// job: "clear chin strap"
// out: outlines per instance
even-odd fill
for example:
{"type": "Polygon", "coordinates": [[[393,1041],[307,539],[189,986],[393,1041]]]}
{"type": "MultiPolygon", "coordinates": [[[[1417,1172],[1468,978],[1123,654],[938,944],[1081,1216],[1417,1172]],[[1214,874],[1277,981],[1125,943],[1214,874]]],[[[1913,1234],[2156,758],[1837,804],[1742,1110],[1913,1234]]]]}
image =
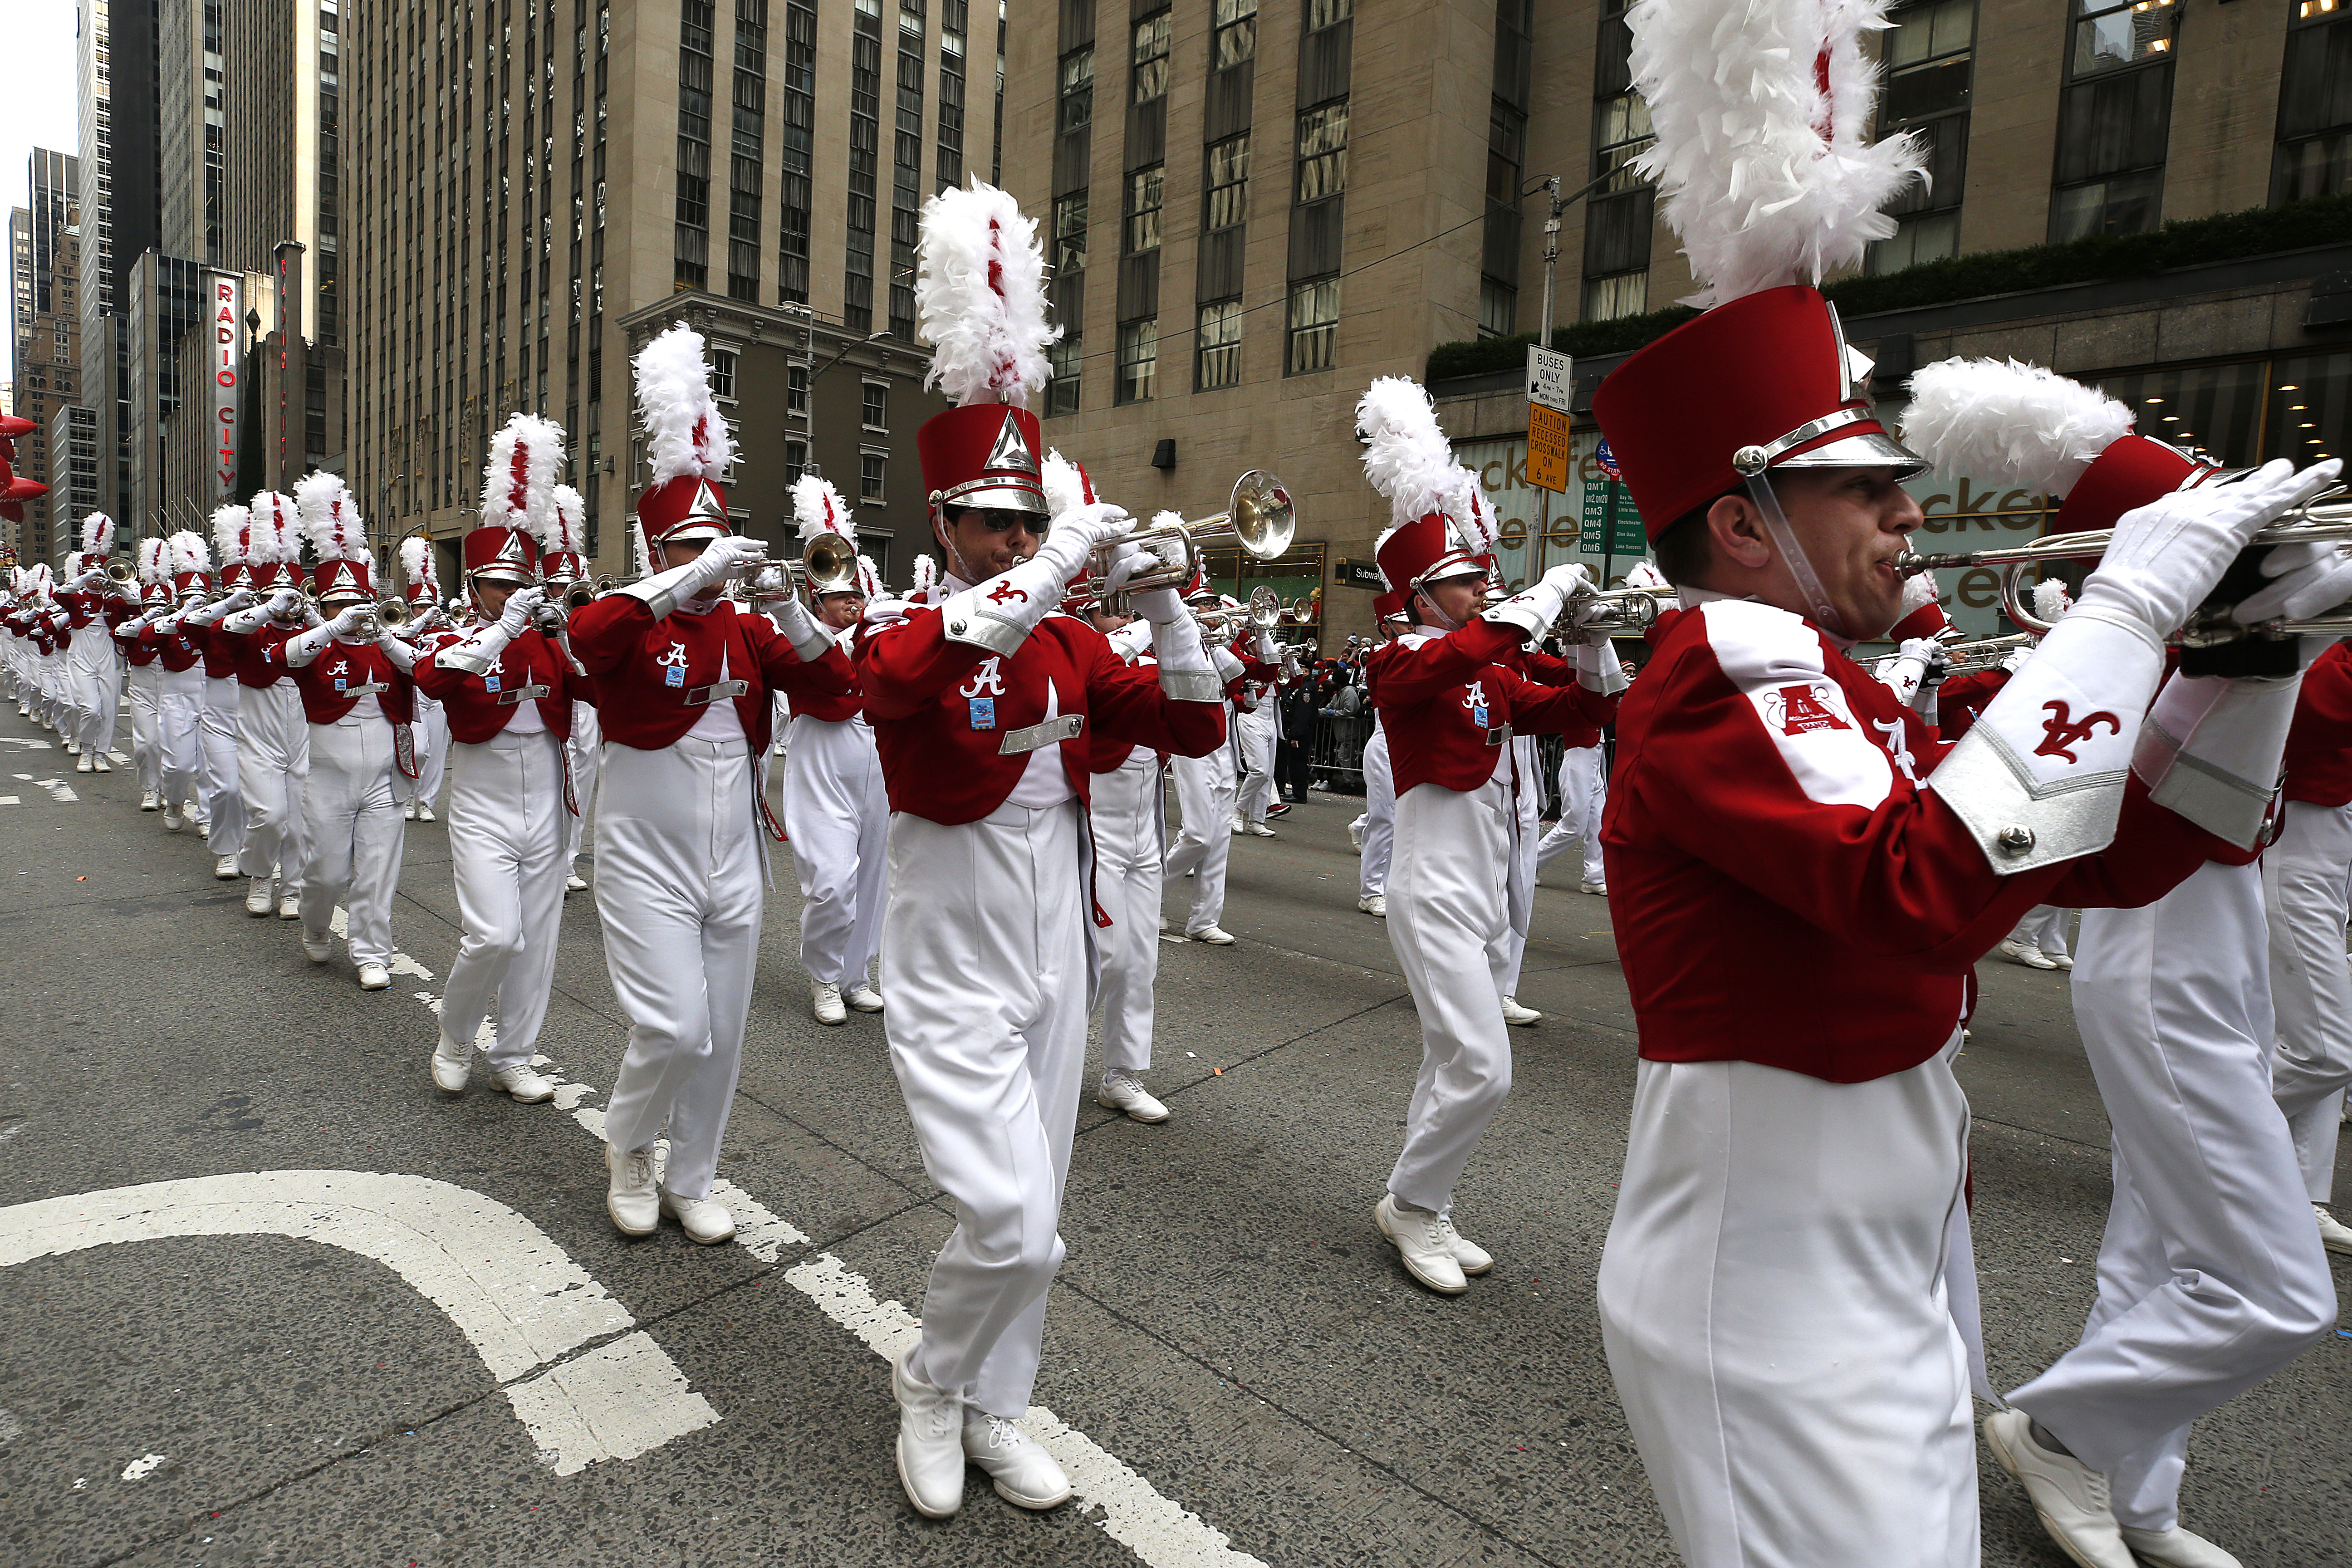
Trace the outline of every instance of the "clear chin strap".
{"type": "Polygon", "coordinates": [[[1766,455],[1761,447],[1747,447],[1734,454],[1733,464],[1758,509],[1773,541],[1816,625],[1842,638],[1851,635],[1823,589],[1771,486],[1766,455]]]}

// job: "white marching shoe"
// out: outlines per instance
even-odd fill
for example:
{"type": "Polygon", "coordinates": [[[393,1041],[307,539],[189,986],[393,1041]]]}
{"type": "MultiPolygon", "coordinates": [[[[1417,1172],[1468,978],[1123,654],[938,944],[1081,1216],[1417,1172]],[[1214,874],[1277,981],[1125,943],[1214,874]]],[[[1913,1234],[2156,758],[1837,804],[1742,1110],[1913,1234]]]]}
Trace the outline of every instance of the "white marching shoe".
{"type": "Polygon", "coordinates": [[[89,773],[95,771],[91,757],[87,753],[77,755],[76,769],[77,773],[89,773]]]}
{"type": "Polygon", "coordinates": [[[1348,831],[1353,849],[1359,854],[1362,853],[1364,831],[1360,821],[1352,821],[1349,824],[1348,831]]]}
{"type": "Polygon", "coordinates": [[[2005,939],[1997,945],[1996,952],[2001,956],[2024,966],[2042,970],[2055,970],[2059,965],[2035,947],[2011,940],[2005,939]]]}
{"type": "Polygon", "coordinates": [[[652,1148],[623,1152],[607,1144],[608,1180],[607,1211],[617,1229],[628,1236],[650,1236],[658,1226],[659,1205],[652,1148]]]}
{"type": "Polygon", "coordinates": [[[2044,1448],[2032,1437],[2029,1415],[2013,1408],[1992,1413],[1983,1422],[1984,1437],[1997,1463],[2024,1487],[2047,1534],[2083,1568],[2137,1568],[2114,1517],[2108,1479],[2074,1457],[2044,1448]]]}
{"type": "Polygon", "coordinates": [[[1580,891],[1588,895],[1607,896],[1608,889],[1604,882],[1591,881],[1584,881],[1580,884],[1580,891]]]}
{"type": "Polygon", "coordinates": [[[2149,1531],[2128,1527],[2118,1527],[2123,1541],[2141,1563],[2156,1568],[2242,1568],[2238,1558],[2200,1536],[2177,1526],[2168,1531],[2149,1531]]]}
{"type": "Polygon", "coordinates": [[[1360,911],[1384,920],[1388,914],[1387,901],[1384,893],[1360,897],[1357,906],[1360,911]]]}
{"type": "Polygon", "coordinates": [[[102,751],[94,754],[91,759],[93,772],[100,773],[110,773],[114,770],[107,754],[102,751]]]}
{"type": "Polygon", "coordinates": [[[314,963],[324,963],[331,959],[333,952],[332,934],[323,934],[314,939],[307,930],[301,933],[301,945],[306,957],[314,963]]]}
{"type": "Polygon", "coordinates": [[[68,755],[79,756],[82,752],[78,740],[68,739],[65,742],[64,749],[68,755]]]}
{"type": "Polygon", "coordinates": [[[431,1076],[436,1087],[446,1092],[454,1094],[464,1090],[467,1086],[473,1052],[473,1047],[454,1040],[445,1034],[439,1036],[431,1060],[431,1076]]]}
{"type": "Polygon", "coordinates": [[[404,805],[403,813],[404,821],[413,822],[416,820],[417,806],[413,798],[404,805]]]}
{"type": "Polygon", "coordinates": [[[1262,823],[1249,822],[1244,825],[1245,831],[1252,836],[1266,837],[1278,837],[1277,834],[1262,823]]]}
{"type": "Polygon", "coordinates": [[[279,920],[286,921],[295,921],[300,918],[299,895],[283,892],[279,898],[277,913],[279,920]]]}
{"type": "Polygon", "coordinates": [[[161,806],[158,792],[153,790],[147,790],[142,792],[138,810],[144,812],[152,812],[160,810],[161,806]]]}
{"type": "Polygon", "coordinates": [[[523,1104],[538,1104],[552,1100],[556,1086],[527,1062],[510,1067],[491,1068],[491,1079],[516,1102],[523,1104]]]}
{"type": "Polygon", "coordinates": [[[358,965],[358,984],[361,989],[371,991],[385,989],[390,986],[390,974],[386,965],[373,962],[363,962],[358,965]]]}
{"type": "Polygon", "coordinates": [[[590,884],[575,873],[567,874],[565,887],[567,893],[587,889],[590,884]]]}
{"type": "Polygon", "coordinates": [[[814,1018],[822,1025],[835,1026],[845,1023],[846,1014],[839,985],[832,983],[812,983],[812,1005],[814,1018]]]}
{"type": "Polygon", "coordinates": [[[276,901],[275,883],[272,879],[256,878],[250,882],[245,906],[249,915],[258,918],[266,918],[272,914],[276,901]]]}
{"type": "Polygon", "coordinates": [[[722,1204],[707,1197],[697,1199],[681,1197],[662,1187],[658,1194],[659,1211],[677,1219],[689,1239],[700,1245],[715,1245],[730,1239],[735,1235],[735,1225],[730,1214],[722,1204]]]}
{"type": "Polygon", "coordinates": [[[1502,1000],[1502,1015],[1507,1025],[1517,1026],[1531,1026],[1543,1019],[1542,1012],[1518,1005],[1514,997],[1505,996],[1502,1000]]]}
{"type": "Polygon", "coordinates": [[[231,854],[215,857],[214,874],[216,879],[224,880],[235,879],[239,874],[236,858],[231,854]]]}
{"type": "Polygon", "coordinates": [[[162,808],[162,823],[168,832],[178,832],[185,823],[185,818],[176,803],[165,802],[162,808]]]}
{"type": "Polygon", "coordinates": [[[1066,1476],[1057,1462],[1012,1421],[967,1405],[962,1415],[961,1454],[992,1477],[995,1491],[1008,1501],[1025,1509],[1045,1510],[1065,1504],[1074,1493],[1066,1476]]]}
{"type": "Polygon", "coordinates": [[[1133,1074],[1123,1071],[1105,1073],[1099,1083],[1096,1097],[1098,1104],[1108,1109],[1122,1112],[1135,1121],[1147,1123],[1157,1123],[1167,1120],[1169,1113],[1165,1105],[1149,1092],[1133,1074]]]}
{"type": "Polygon", "coordinates": [[[1212,925],[1196,931],[1188,931],[1189,940],[1211,945],[1232,945],[1235,939],[1218,926],[1212,925]]]}
{"type": "Polygon", "coordinates": [[[2323,1242],[2327,1250],[2342,1254],[2352,1254],[2352,1227],[2348,1227],[2327,1208],[2315,1204],[2313,1209],[2323,1242]]]}
{"type": "Polygon", "coordinates": [[[1465,1271],[1454,1253],[1455,1232],[1446,1217],[1425,1210],[1404,1209],[1391,1194],[1382,1195],[1374,1214],[1380,1231],[1396,1246],[1407,1271],[1422,1284],[1442,1294],[1457,1295],[1467,1289],[1465,1271]]]}
{"type": "Polygon", "coordinates": [[[962,1501],[966,1454],[962,1437],[962,1400],[956,1393],[924,1383],[907,1369],[916,1346],[909,1346],[892,1361],[891,1386],[901,1415],[894,1449],[898,1477],[912,1506],[925,1517],[936,1520],[954,1516],[962,1501]]]}
{"type": "Polygon", "coordinates": [[[435,813],[429,805],[419,805],[416,820],[425,823],[435,823],[437,819],[435,813]]]}
{"type": "Polygon", "coordinates": [[[843,1001],[849,1009],[863,1013],[879,1013],[885,1010],[885,1002],[880,994],[870,984],[859,984],[843,993],[843,1001]]]}

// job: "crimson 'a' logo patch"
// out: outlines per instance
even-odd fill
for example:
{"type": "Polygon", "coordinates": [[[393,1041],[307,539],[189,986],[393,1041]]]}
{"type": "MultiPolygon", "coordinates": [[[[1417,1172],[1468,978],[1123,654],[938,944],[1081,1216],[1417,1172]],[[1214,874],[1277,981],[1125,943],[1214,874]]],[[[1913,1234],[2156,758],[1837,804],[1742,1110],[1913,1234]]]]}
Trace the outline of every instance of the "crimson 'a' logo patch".
{"type": "Polygon", "coordinates": [[[2052,717],[2043,720],[2044,738],[2036,747],[2033,754],[2057,756],[2071,764],[2079,760],[2072,748],[2094,739],[2096,726],[2104,724],[2111,734],[2121,734],[2120,724],[2116,715],[2106,711],[2093,711],[2078,722],[2072,721],[2070,704],[2061,700],[2043,703],[2043,710],[2052,717]]]}
{"type": "Polygon", "coordinates": [[[1831,693],[1825,686],[1808,684],[1790,684],[1767,695],[1765,705],[1767,721],[1780,728],[1783,734],[1793,735],[1826,729],[1847,730],[1853,727],[1824,700],[1831,693]]]}

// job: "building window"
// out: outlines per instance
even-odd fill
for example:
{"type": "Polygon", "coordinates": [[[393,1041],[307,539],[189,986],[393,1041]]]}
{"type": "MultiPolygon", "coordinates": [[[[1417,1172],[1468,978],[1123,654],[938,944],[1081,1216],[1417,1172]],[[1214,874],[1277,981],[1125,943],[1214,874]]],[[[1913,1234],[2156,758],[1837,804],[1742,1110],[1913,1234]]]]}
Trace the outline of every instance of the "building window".
{"type": "Polygon", "coordinates": [[[1478,331],[1481,338],[1509,336],[1516,332],[1517,290],[1516,287],[1500,282],[1492,278],[1483,278],[1481,284],[1478,331]]]}
{"type": "Polygon", "coordinates": [[[860,455],[860,487],[859,495],[861,502],[882,502],[886,500],[885,486],[887,454],[863,450],[860,455]]]}
{"type": "Polygon", "coordinates": [[[1343,193],[1346,187],[1349,103],[1345,100],[1301,112],[1297,118],[1296,203],[1302,205],[1343,193]]]}
{"type": "Polygon", "coordinates": [[[2068,37],[2067,82],[2062,95],[2049,238],[2057,243],[2093,235],[2144,232],[2158,223],[2169,123],[2173,34],[2179,8],[2175,0],[2074,0],[2077,17],[2068,37]]]}
{"type": "Polygon", "coordinates": [[[887,431],[887,384],[868,381],[862,383],[862,425],[866,429],[887,431]]]}
{"type": "Polygon", "coordinates": [[[1238,384],[1243,308],[1238,299],[1203,304],[1198,310],[1196,390],[1207,391],[1238,384]]]}
{"type": "Polygon", "coordinates": [[[1085,272],[1087,226],[1087,190],[1083,188],[1055,200],[1052,211],[1053,263],[1057,276],[1074,276],[1085,272]]]}
{"type": "Polygon", "coordinates": [[[1306,16],[1306,31],[1315,32],[1352,17],[1353,0],[1308,0],[1306,16]]]}
{"type": "Polygon", "coordinates": [[[1586,205],[1581,319],[1597,321],[1641,312],[1645,309],[1652,235],[1653,190],[1634,167],[1635,161],[1654,144],[1655,137],[1646,102],[1632,90],[1629,62],[1630,33],[1624,16],[1627,0],[1603,0],[1596,44],[1594,153],[1590,178],[1604,183],[1586,205]]]}
{"type": "Polygon", "coordinates": [[[1905,190],[1885,209],[1899,222],[1896,236],[1872,245],[1865,263],[1870,273],[1884,273],[1957,253],[1969,120],[1975,0],[1918,0],[1895,10],[1884,53],[1887,76],[1880,108],[1879,136],[1910,132],[1923,146],[1928,177],[1905,190]]]}
{"type": "Polygon", "coordinates": [[[1254,59],[1258,0],[1215,0],[1212,47],[1212,70],[1222,70],[1254,59]]]}
{"type": "Polygon", "coordinates": [[[1155,395],[1158,350],[1158,319],[1147,318],[1121,324],[1118,331],[1118,377],[1116,384],[1116,402],[1125,404],[1150,400],[1155,395]]]}
{"type": "Polygon", "coordinates": [[[1130,172],[1127,176],[1125,250],[1130,254],[1158,249],[1160,242],[1164,164],[1154,164],[1130,172]]]}
{"type": "Polygon", "coordinates": [[[2346,0],[2298,0],[2296,16],[2290,23],[2284,51],[2271,196],[2273,205],[2316,195],[2340,194],[2352,189],[2352,5],[2346,0]]]}
{"type": "Polygon", "coordinates": [[[1644,313],[1647,308],[1647,270],[1587,279],[1584,289],[1583,318],[1588,321],[1604,321],[1644,313]]]}
{"type": "Polygon", "coordinates": [[[711,364],[709,382],[713,398],[731,402],[736,400],[736,374],[739,358],[737,350],[713,349],[710,355],[711,364]]]}
{"type": "Polygon", "coordinates": [[[793,438],[784,444],[785,464],[784,484],[787,489],[805,475],[807,461],[807,442],[793,438]]]}
{"type": "Polygon", "coordinates": [[[1246,132],[1209,145],[1206,151],[1204,230],[1215,231],[1240,225],[1246,220],[1250,138],[1246,132]]]}
{"type": "Polygon", "coordinates": [[[804,416],[808,414],[810,369],[806,364],[796,364],[789,367],[787,387],[787,410],[789,414],[804,416]]]}
{"type": "Polygon", "coordinates": [[[1335,278],[1293,282],[1290,287],[1286,352],[1286,374],[1298,374],[1326,370],[1333,366],[1339,300],[1339,279],[1335,278]]]}
{"type": "Polygon", "coordinates": [[[1093,95],[1094,51],[1091,44],[1064,55],[1060,60],[1057,132],[1064,134],[1088,127],[1091,122],[1093,95]]]}
{"type": "Polygon", "coordinates": [[[1139,104],[1156,100],[1164,96],[1167,89],[1171,13],[1165,9],[1134,23],[1132,55],[1133,102],[1139,104]]]}
{"type": "Polygon", "coordinates": [[[1507,336],[1515,331],[1521,226],[1520,201],[1527,116],[1499,96],[1491,99],[1479,321],[1480,336],[1507,336]]]}
{"type": "Polygon", "coordinates": [[[1083,355],[1083,339],[1073,332],[1048,346],[1049,376],[1045,413],[1050,416],[1076,413],[1079,408],[1080,376],[1083,355]]]}

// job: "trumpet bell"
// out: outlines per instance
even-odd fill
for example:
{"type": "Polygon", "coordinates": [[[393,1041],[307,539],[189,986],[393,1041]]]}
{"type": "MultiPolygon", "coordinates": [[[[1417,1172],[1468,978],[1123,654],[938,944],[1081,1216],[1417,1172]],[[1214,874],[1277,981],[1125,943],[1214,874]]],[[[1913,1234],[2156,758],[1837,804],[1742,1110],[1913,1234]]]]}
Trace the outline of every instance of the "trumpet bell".
{"type": "Polygon", "coordinates": [[[856,591],[857,564],[855,548],[839,533],[825,531],[811,537],[804,548],[799,572],[812,595],[856,591]]]}
{"type": "Polygon", "coordinates": [[[1234,487],[1228,509],[1234,538],[1244,551],[1258,560],[1273,560],[1288,552],[1296,531],[1296,510],[1290,494],[1279,479],[1265,470],[1253,469],[1242,475],[1234,487]]]}
{"type": "Polygon", "coordinates": [[[130,585],[136,581],[136,571],[130,562],[121,557],[110,557],[105,562],[103,569],[108,578],[117,584],[130,585]]]}
{"type": "Polygon", "coordinates": [[[373,606],[373,615],[378,624],[384,628],[397,630],[406,626],[415,614],[405,601],[394,596],[386,596],[377,600],[373,606]]]}

